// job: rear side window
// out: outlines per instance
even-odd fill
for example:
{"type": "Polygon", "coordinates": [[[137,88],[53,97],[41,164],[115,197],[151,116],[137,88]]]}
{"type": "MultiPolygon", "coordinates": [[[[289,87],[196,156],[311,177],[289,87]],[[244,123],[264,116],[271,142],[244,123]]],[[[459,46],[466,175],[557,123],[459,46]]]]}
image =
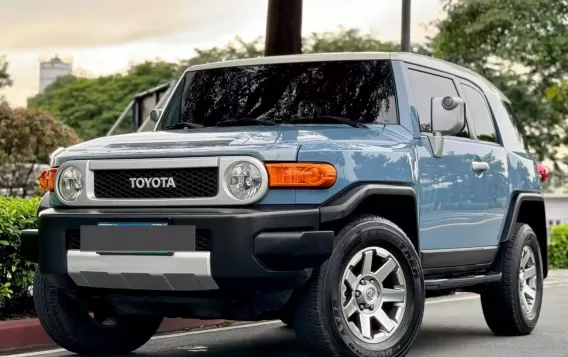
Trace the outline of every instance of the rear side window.
{"type": "Polygon", "coordinates": [[[513,130],[515,134],[520,145],[524,148],[525,146],[523,136],[521,133],[522,128],[517,117],[516,116],[510,103],[505,102],[501,101],[502,105],[504,106],[509,118],[513,125],[513,130]]]}
{"type": "MultiPolygon", "coordinates": [[[[436,75],[416,70],[410,69],[409,71],[409,75],[413,90],[414,98],[420,120],[421,133],[422,132],[432,133],[432,110],[431,105],[433,97],[458,96],[458,93],[453,80],[450,78],[436,75]]],[[[458,136],[462,136],[469,137],[467,126],[458,136]]]]}
{"type": "Polygon", "coordinates": [[[526,150],[522,135],[521,134],[519,129],[521,129],[514,115],[510,104],[505,102],[498,96],[491,94],[487,94],[487,98],[495,117],[496,122],[499,127],[499,132],[503,145],[509,150],[517,150],[524,151],[526,150]]]}
{"type": "Polygon", "coordinates": [[[473,121],[478,139],[482,141],[497,142],[497,137],[491,114],[484,97],[481,92],[466,84],[462,84],[462,88],[464,92],[466,103],[472,116],[471,120],[473,121]]]}

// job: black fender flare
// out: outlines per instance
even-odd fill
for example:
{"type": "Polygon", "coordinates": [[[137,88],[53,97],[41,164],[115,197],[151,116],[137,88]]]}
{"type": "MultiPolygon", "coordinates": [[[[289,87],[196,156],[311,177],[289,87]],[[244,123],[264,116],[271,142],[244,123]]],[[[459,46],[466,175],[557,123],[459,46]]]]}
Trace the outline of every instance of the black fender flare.
{"type": "Polygon", "coordinates": [[[540,193],[532,192],[521,192],[512,197],[511,203],[508,210],[500,241],[501,245],[508,241],[512,230],[515,223],[519,222],[528,224],[533,222],[532,227],[536,234],[538,239],[541,251],[543,264],[543,270],[544,278],[548,277],[548,232],[546,218],[546,212],[544,196],[540,193]],[[544,211],[542,213],[543,217],[538,217],[530,215],[527,217],[525,212],[521,217],[521,206],[527,202],[541,203],[544,211]],[[539,222],[541,218],[543,222],[539,222]]]}
{"type": "Polygon", "coordinates": [[[347,217],[368,197],[374,195],[395,195],[412,196],[416,200],[416,192],[412,186],[400,184],[379,184],[372,183],[370,184],[361,184],[352,186],[336,195],[325,203],[320,209],[320,220],[322,223],[334,221],[347,217]]]}
{"type": "Polygon", "coordinates": [[[523,202],[529,201],[533,201],[544,202],[544,198],[542,194],[536,193],[529,193],[523,192],[516,195],[512,198],[503,230],[501,236],[501,243],[508,241],[513,226],[518,220],[520,210],[523,202]]]}

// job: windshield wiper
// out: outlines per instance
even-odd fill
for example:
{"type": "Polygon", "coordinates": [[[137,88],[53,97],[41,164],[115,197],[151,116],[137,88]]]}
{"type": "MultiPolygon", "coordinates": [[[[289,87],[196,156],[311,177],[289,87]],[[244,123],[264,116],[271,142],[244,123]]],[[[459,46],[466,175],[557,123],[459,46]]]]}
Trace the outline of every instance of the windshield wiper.
{"type": "Polygon", "coordinates": [[[288,123],[295,123],[308,122],[325,124],[334,123],[346,124],[352,127],[369,128],[365,124],[343,117],[323,115],[316,115],[314,116],[310,116],[295,118],[285,121],[288,123]]]}
{"type": "Polygon", "coordinates": [[[200,124],[193,123],[187,122],[178,122],[178,123],[171,125],[165,127],[164,130],[169,130],[184,129],[203,128],[204,126],[200,124]]]}
{"type": "Polygon", "coordinates": [[[248,118],[244,117],[246,118],[233,119],[220,122],[215,125],[218,126],[225,126],[246,125],[262,125],[271,126],[276,125],[274,122],[260,119],[252,118],[248,118]]]}

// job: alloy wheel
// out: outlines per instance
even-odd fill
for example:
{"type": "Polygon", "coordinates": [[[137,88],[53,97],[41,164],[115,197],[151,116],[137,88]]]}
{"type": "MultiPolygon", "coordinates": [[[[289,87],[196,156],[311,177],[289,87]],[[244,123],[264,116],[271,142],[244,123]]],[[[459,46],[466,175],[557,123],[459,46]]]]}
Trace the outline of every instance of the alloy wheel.
{"type": "Polygon", "coordinates": [[[360,340],[370,343],[377,343],[385,340],[394,334],[403,319],[405,310],[407,290],[405,277],[399,262],[391,252],[379,247],[368,247],[355,254],[345,268],[340,288],[343,315],[351,332],[360,340]]]}

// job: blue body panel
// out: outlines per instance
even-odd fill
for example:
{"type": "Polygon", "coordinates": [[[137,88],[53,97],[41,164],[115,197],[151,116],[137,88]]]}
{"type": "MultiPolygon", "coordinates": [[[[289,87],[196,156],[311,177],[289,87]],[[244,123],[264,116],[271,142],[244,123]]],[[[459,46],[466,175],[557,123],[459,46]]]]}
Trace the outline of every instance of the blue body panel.
{"type": "Polygon", "coordinates": [[[359,129],[338,129],[334,135],[337,139],[325,142],[302,144],[298,156],[298,161],[330,162],[337,168],[337,183],[328,190],[296,190],[296,203],[301,204],[323,203],[350,185],[357,182],[401,182],[415,184],[415,153],[412,136],[406,129],[398,125],[390,125],[381,130],[359,129]],[[343,138],[338,137],[340,131],[343,138]],[[360,134],[355,136],[349,134],[360,134]]]}

